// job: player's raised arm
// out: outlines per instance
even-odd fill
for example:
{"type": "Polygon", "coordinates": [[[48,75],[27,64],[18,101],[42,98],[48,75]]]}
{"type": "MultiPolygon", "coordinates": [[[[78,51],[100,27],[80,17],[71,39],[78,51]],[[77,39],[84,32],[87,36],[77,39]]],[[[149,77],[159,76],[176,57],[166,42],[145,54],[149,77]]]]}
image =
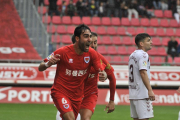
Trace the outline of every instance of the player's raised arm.
{"type": "Polygon", "coordinates": [[[98,54],[94,49],[90,48],[88,49],[91,51],[92,63],[93,66],[96,71],[99,72],[104,70],[102,65],[100,61],[101,61],[99,55],[98,54]]]}
{"type": "Polygon", "coordinates": [[[59,54],[53,55],[55,54],[51,54],[50,57],[44,60],[46,62],[42,62],[39,66],[38,69],[39,71],[43,71],[47,69],[49,67],[55,64],[57,64],[58,61],[60,61],[60,55],[59,54]]]}

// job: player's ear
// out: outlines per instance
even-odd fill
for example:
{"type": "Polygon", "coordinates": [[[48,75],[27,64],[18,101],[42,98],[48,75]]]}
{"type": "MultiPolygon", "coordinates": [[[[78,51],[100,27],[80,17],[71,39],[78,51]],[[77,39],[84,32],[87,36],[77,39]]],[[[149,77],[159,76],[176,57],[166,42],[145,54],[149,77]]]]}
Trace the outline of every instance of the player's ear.
{"type": "Polygon", "coordinates": [[[141,46],[144,46],[143,42],[139,42],[140,47],[141,46]]]}
{"type": "Polygon", "coordinates": [[[79,37],[77,36],[75,36],[76,43],[78,40],[79,42],[79,37]]]}

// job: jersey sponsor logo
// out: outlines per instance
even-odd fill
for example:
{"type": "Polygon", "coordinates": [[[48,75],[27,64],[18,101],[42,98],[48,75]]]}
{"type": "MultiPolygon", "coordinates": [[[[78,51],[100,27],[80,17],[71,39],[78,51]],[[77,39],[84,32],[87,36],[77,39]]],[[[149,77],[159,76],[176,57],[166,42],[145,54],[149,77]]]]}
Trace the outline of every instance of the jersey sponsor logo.
{"type": "Polygon", "coordinates": [[[72,70],[66,69],[66,75],[71,76],[76,76],[74,77],[81,76],[82,76],[86,74],[87,73],[87,69],[85,70],[72,70]]]}
{"type": "Polygon", "coordinates": [[[147,66],[147,62],[145,60],[143,63],[143,66],[147,66]]]}
{"type": "Polygon", "coordinates": [[[73,63],[73,59],[69,59],[69,63],[73,63]]]}
{"type": "Polygon", "coordinates": [[[88,57],[84,57],[84,59],[85,63],[89,63],[90,59],[89,55],[88,57]]]}
{"type": "Polygon", "coordinates": [[[54,53],[50,54],[47,58],[49,60],[53,55],[54,57],[54,53]]]}
{"type": "Polygon", "coordinates": [[[68,109],[69,108],[69,104],[65,104],[62,106],[66,109],[68,109]]]}

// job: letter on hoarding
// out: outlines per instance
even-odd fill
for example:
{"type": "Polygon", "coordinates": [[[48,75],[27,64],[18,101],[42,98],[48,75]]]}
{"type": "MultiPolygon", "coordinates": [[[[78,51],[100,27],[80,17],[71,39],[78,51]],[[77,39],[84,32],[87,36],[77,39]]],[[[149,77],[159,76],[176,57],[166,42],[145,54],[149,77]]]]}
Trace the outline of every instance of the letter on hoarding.
{"type": "Polygon", "coordinates": [[[12,101],[13,98],[17,97],[17,91],[15,90],[9,90],[8,93],[8,101],[12,101]]]}
{"type": "Polygon", "coordinates": [[[34,102],[41,102],[39,96],[40,98],[40,92],[39,91],[33,90],[31,93],[31,101],[34,102]]]}

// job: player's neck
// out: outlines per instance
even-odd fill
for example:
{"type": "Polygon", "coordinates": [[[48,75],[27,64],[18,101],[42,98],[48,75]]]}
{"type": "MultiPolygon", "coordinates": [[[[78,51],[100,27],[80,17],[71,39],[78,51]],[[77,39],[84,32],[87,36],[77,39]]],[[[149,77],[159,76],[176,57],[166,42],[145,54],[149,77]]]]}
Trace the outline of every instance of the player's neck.
{"type": "Polygon", "coordinates": [[[138,48],[138,50],[143,50],[144,52],[148,52],[146,50],[142,48],[138,48]]]}
{"type": "Polygon", "coordinates": [[[79,55],[81,55],[85,52],[81,51],[81,50],[78,45],[79,44],[75,44],[73,45],[75,50],[75,52],[79,55]]]}

